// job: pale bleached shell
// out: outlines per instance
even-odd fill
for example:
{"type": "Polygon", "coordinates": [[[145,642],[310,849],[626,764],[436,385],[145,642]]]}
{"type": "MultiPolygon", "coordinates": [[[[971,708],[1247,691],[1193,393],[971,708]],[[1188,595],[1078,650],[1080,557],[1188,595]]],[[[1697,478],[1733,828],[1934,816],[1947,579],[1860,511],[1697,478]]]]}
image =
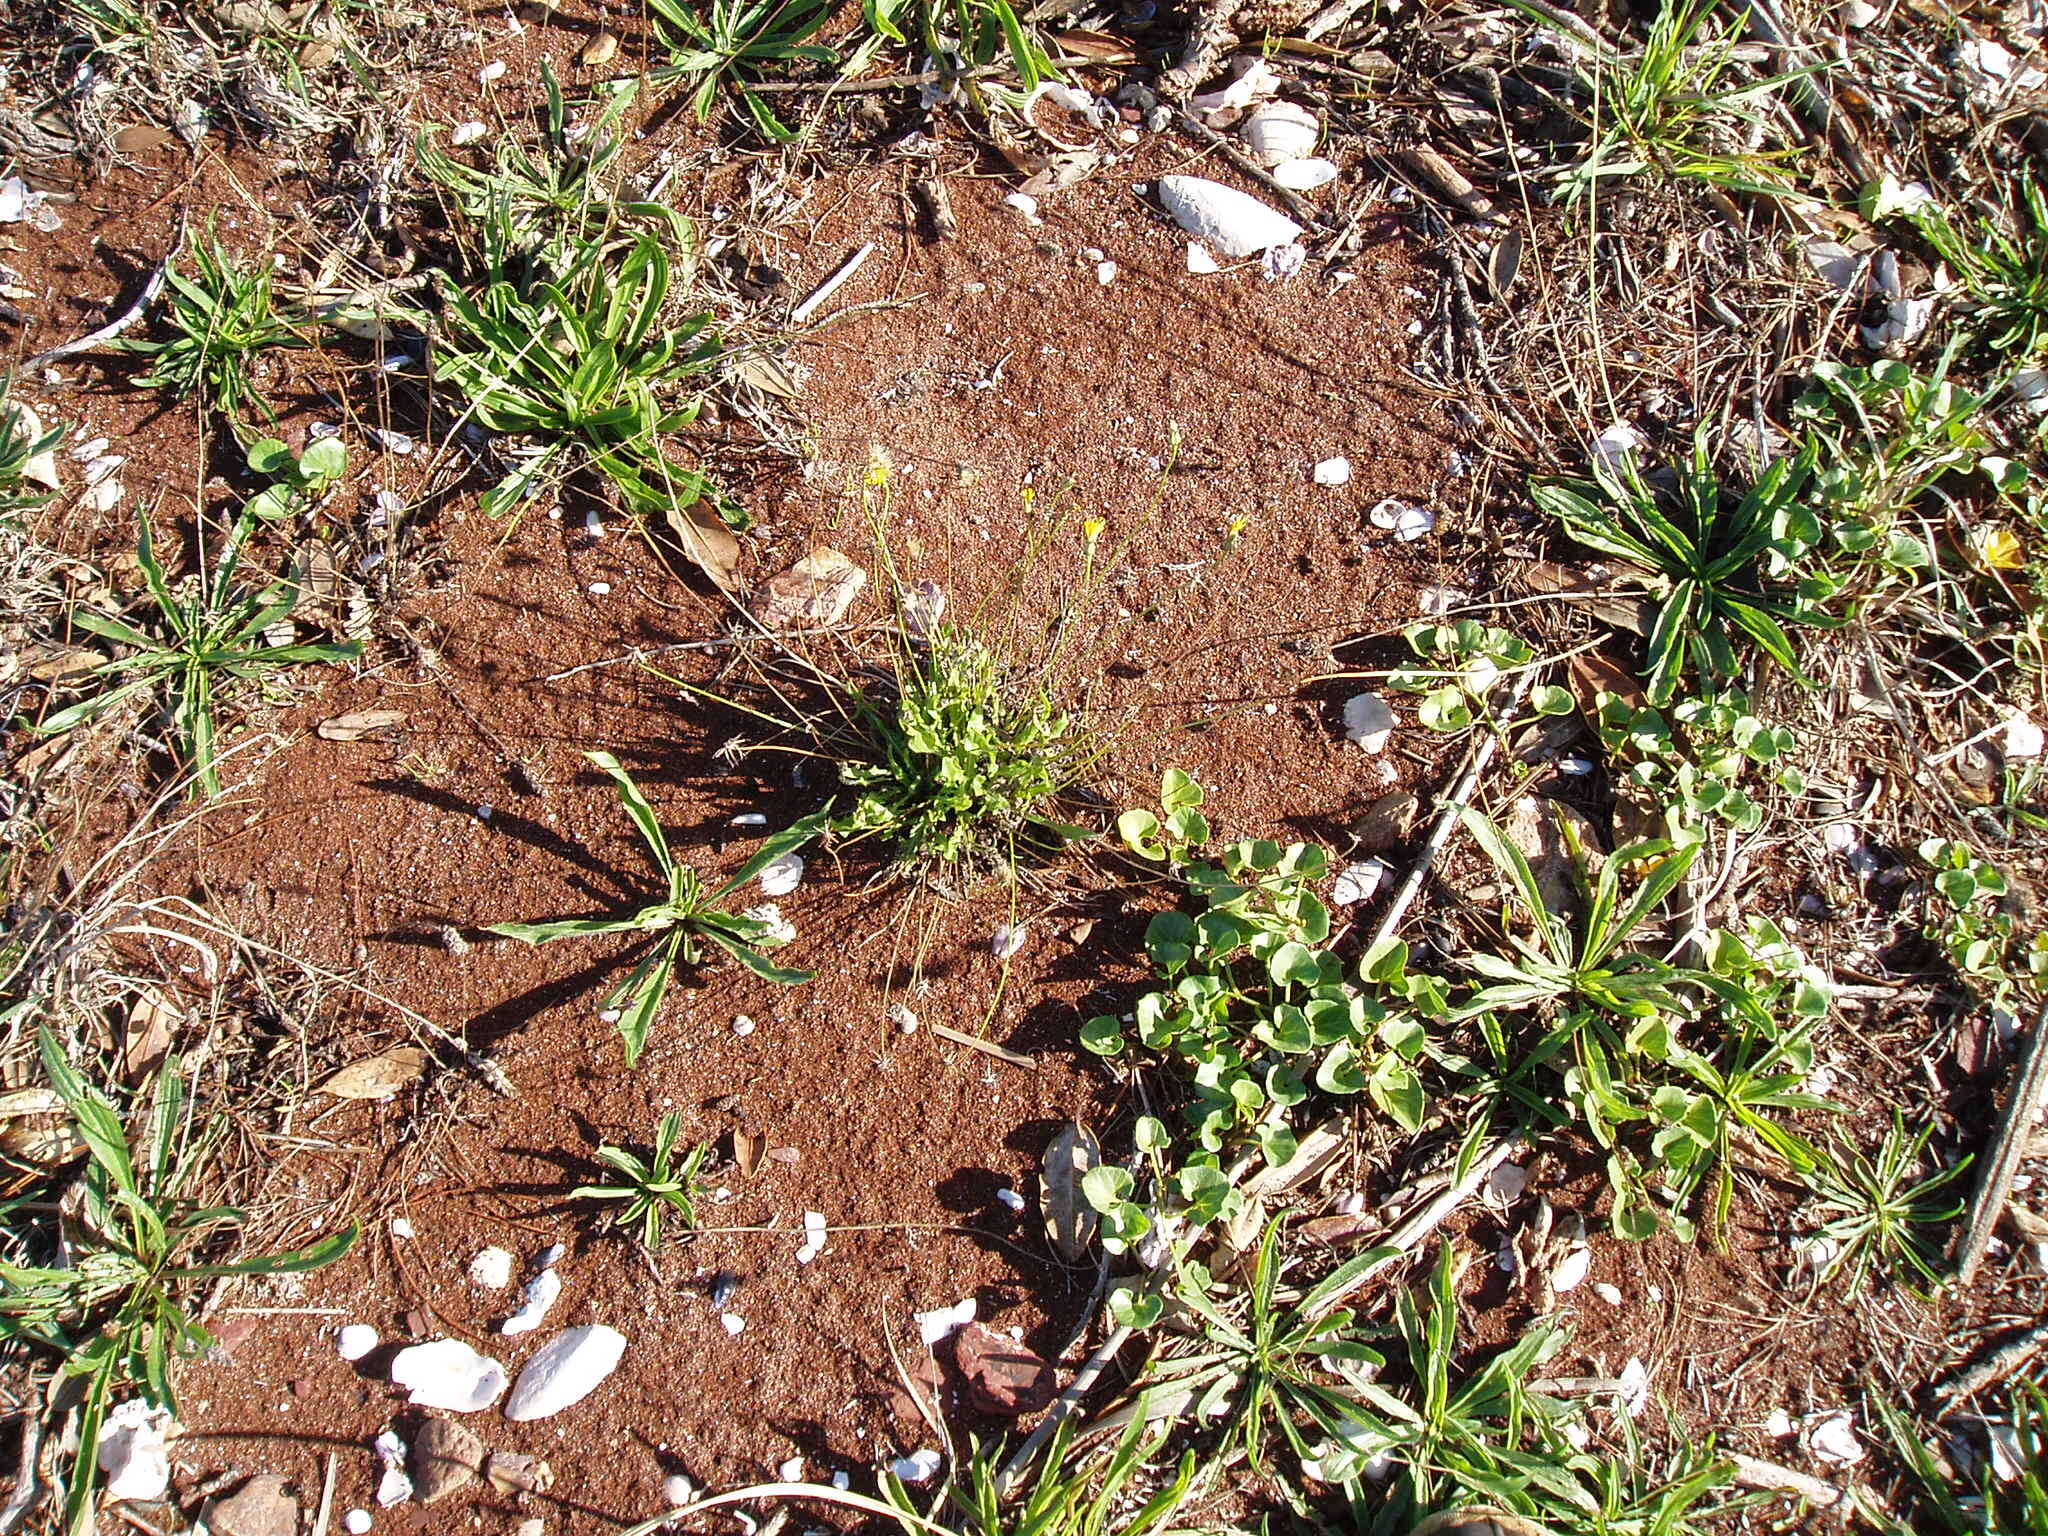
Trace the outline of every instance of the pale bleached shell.
{"type": "Polygon", "coordinates": [[[1384,699],[1375,693],[1360,693],[1346,701],[1343,712],[1345,734],[1352,741],[1372,753],[1383,751],[1396,723],[1394,712],[1384,699]]]}
{"type": "MultiPolygon", "coordinates": [[[[46,448],[29,456],[23,463],[20,473],[22,478],[52,491],[62,489],[54,449],[46,448]]],[[[11,418],[14,436],[33,442],[42,436],[46,430],[38,414],[26,403],[17,401],[7,404],[4,415],[11,418]]]]}
{"type": "Polygon", "coordinates": [[[1158,187],[1162,207],[1187,231],[1230,259],[1251,257],[1273,247],[1289,244],[1304,232],[1297,223],[1253,197],[1207,178],[1172,175],[1159,178],[1158,187]]]}
{"type": "Polygon", "coordinates": [[[542,1347],[521,1372],[505,1408],[506,1419],[518,1422],[537,1420],[557,1414],[585,1398],[616,1369],[628,1343],[623,1335],[604,1324],[570,1328],[542,1347]]]}
{"type": "Polygon", "coordinates": [[[1275,100],[1260,106],[1248,117],[1242,131],[1254,159],[1268,170],[1308,155],[1314,150],[1320,135],[1320,124],[1314,113],[1292,102],[1275,100]]]}
{"type": "Polygon", "coordinates": [[[454,1412],[473,1412],[488,1408],[504,1393],[508,1380],[503,1366],[495,1359],[480,1354],[458,1339],[439,1339],[398,1351],[391,1364],[391,1381],[409,1391],[411,1404],[454,1412]]]}
{"type": "Polygon", "coordinates": [[[1561,1294],[1575,1288],[1585,1280],[1589,1271],[1591,1257],[1590,1248],[1576,1247],[1566,1253],[1553,1268],[1550,1279],[1552,1290],[1561,1294]]]}
{"type": "Polygon", "coordinates": [[[1336,163],[1326,158],[1311,156],[1288,161],[1273,168],[1272,175],[1276,183],[1293,191],[1311,191],[1338,180],[1340,169],[1336,163]]]}
{"type": "Polygon", "coordinates": [[[133,1397],[110,1411],[103,1422],[96,1447],[96,1462],[104,1477],[104,1494],[115,1500],[154,1501],[165,1496],[171,1471],[165,1439],[175,1427],[170,1412],[133,1397]]]}

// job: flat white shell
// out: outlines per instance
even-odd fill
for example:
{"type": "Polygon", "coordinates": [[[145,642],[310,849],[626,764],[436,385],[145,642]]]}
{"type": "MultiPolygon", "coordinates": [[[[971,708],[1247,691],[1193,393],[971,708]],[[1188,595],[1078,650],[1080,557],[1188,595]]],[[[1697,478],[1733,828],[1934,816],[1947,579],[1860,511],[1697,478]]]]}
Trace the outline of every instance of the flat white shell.
{"type": "Polygon", "coordinates": [[[438,1339],[399,1351],[391,1363],[391,1381],[409,1391],[411,1404],[454,1412],[475,1412],[492,1406],[504,1392],[508,1381],[504,1367],[495,1359],[480,1354],[458,1339],[438,1339]]]}
{"type": "Polygon", "coordinates": [[[623,1335],[604,1324],[570,1328],[549,1342],[525,1365],[506,1405],[505,1417],[518,1423],[552,1416],[582,1400],[616,1370],[628,1343],[623,1335]]]}
{"type": "Polygon", "coordinates": [[[1161,204],[1183,229],[1232,260],[1256,255],[1273,247],[1289,244],[1304,233],[1300,225],[1251,196],[1205,178],[1169,175],[1157,182],[1161,204]]]}

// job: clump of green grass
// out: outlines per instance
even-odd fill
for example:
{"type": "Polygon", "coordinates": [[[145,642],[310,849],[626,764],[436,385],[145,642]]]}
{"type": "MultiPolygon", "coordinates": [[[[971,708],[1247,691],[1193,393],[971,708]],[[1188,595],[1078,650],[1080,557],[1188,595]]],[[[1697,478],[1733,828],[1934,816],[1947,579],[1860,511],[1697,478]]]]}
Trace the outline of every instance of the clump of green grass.
{"type": "Polygon", "coordinates": [[[689,106],[699,120],[709,122],[721,93],[731,90],[760,134],[774,141],[791,141],[799,135],[783,123],[754,85],[766,74],[784,73],[792,62],[830,63],[838,59],[834,48],[809,41],[833,13],[828,0],[683,0],[648,0],[647,8],[659,43],[669,54],[669,62],[653,73],[658,82],[690,78],[689,106]]]}
{"type": "MultiPolygon", "coordinates": [[[[27,1344],[58,1356],[58,1379],[81,1381],[75,1455],[67,1481],[66,1524],[78,1536],[91,1531],[100,1429],[117,1395],[134,1389],[154,1406],[176,1411],[172,1374],[174,1363],[212,1345],[213,1337],[189,1312],[197,1290],[222,1278],[315,1270],[346,1253],[358,1234],[354,1224],[302,1249],[246,1258],[228,1258],[232,1232],[248,1218],[233,1207],[203,1205],[191,1195],[211,1141],[194,1130],[177,1061],[167,1061],[156,1077],[154,1110],[135,1117],[140,1135],[134,1147],[121,1111],[74,1068],[47,1028],[38,1030],[43,1068],[73,1123],[86,1160],[76,1185],[82,1197],[75,1220],[67,1222],[68,1261],[0,1260],[0,1344],[27,1344]]],[[[10,1226],[9,1246],[19,1253],[28,1240],[24,1228],[10,1226]]]]}
{"type": "Polygon", "coordinates": [[[771,863],[810,841],[823,827],[823,813],[806,818],[765,841],[739,871],[717,889],[708,889],[696,870],[673,855],[652,805],[612,754],[599,751],[585,756],[615,782],[620,799],[642,836],[666,882],[665,896],[627,913],[537,922],[510,922],[491,925],[488,931],[537,946],[568,938],[626,934],[653,936],[649,947],[628,975],[605,995],[600,1008],[619,1011],[618,1024],[629,1068],[637,1061],[678,966],[700,964],[709,948],[724,951],[759,977],[787,986],[810,981],[811,972],[773,965],[765,953],[787,942],[787,933],[772,916],[753,912],[730,913],[719,906],[771,863]]]}
{"type": "Polygon", "coordinates": [[[299,584],[291,577],[246,588],[236,582],[258,513],[254,504],[239,516],[223,549],[215,553],[212,571],[175,586],[162,567],[146,517],[138,525],[137,561],[157,614],[147,628],[82,609],[73,610],[76,625],[127,650],[95,668],[89,684],[98,691],[44,719],[36,729],[50,735],[77,727],[130,700],[156,700],[167,705],[175,750],[200,792],[209,797],[219,794],[218,747],[220,706],[242,685],[275,677],[301,664],[355,660],[361,653],[360,642],[273,645],[267,632],[289,614],[298,601],[299,584]]]}
{"type": "Polygon", "coordinates": [[[276,417],[253,379],[256,360],[268,348],[305,348],[304,318],[279,310],[274,293],[274,272],[266,265],[244,268],[220,246],[210,227],[204,241],[195,233],[188,242],[189,274],[173,266],[168,272],[163,324],[169,334],[161,338],[115,338],[108,346],[146,359],[150,367],[135,381],[142,386],[166,389],[181,399],[196,393],[237,431],[244,430],[246,412],[253,406],[267,422],[276,417]]]}
{"type": "Polygon", "coordinates": [[[1741,496],[1730,494],[1713,467],[1704,428],[1679,474],[1676,497],[1668,499],[1646,481],[1631,454],[1614,463],[1596,456],[1593,483],[1537,482],[1530,488],[1539,508],[1558,518],[1572,538],[1591,549],[1630,563],[1661,588],[1658,616],[1648,640],[1646,695],[1654,707],[1668,704],[1689,671],[1710,691],[1737,676],[1739,643],[1751,641],[1787,672],[1801,674],[1786,624],[1829,627],[1838,621],[1792,586],[1772,586],[1764,575],[1772,560],[1789,561],[1798,551],[1781,526],[1814,471],[1818,449],[1811,443],[1797,458],[1776,460],[1741,496]]]}
{"type": "Polygon", "coordinates": [[[651,1251],[659,1247],[665,1221],[675,1219],[687,1233],[697,1226],[695,1200],[703,1193],[699,1174],[709,1155],[709,1148],[701,1144],[692,1147],[678,1160],[675,1153],[681,1136],[681,1115],[671,1110],[658,1123],[650,1156],[644,1159],[625,1148],[603,1144],[596,1149],[596,1157],[623,1176],[619,1183],[580,1185],[570,1193],[576,1199],[621,1202],[612,1219],[615,1226],[634,1230],[642,1246],[651,1251]]]}
{"type": "Polygon", "coordinates": [[[1971,1159],[1929,1172],[1922,1166],[1933,1124],[1909,1134],[1897,1110],[1873,1156],[1849,1145],[1821,1162],[1807,1176],[1823,1219],[1817,1234],[1835,1246],[1821,1277],[1845,1276],[1849,1296],[1861,1295],[1873,1273],[1881,1270],[1899,1284],[1937,1286],[1942,1282],[1939,1230],[1963,1214],[1963,1201],[1945,1198],[1945,1192],[1962,1174],[1971,1159]]]}
{"type": "MultiPolygon", "coordinates": [[[[1592,98],[1588,122],[1593,138],[1584,160],[1561,175],[1565,194],[1575,202],[1607,180],[1647,175],[1706,183],[1726,190],[1769,195],[1787,192],[1790,182],[1778,165],[1790,152],[1753,149],[1746,141],[1765,121],[1769,96],[1788,82],[1813,71],[1803,69],[1756,80],[1747,78],[1737,54],[1739,38],[1713,23],[1713,0],[1677,0],[1656,10],[1640,48],[1632,52],[1590,45],[1577,69],[1582,90],[1592,98]]],[[[1549,26],[1549,19],[1523,7],[1540,24],[1549,26]]]]}
{"type": "Polygon", "coordinates": [[[1912,215],[1913,223],[1961,283],[1969,298],[1965,320],[1992,350],[2023,360],[2036,356],[2048,339],[2048,185],[2037,175],[2021,174],[2007,220],[1979,219],[1973,229],[1964,229],[1940,204],[1932,204],[1912,215]]]}

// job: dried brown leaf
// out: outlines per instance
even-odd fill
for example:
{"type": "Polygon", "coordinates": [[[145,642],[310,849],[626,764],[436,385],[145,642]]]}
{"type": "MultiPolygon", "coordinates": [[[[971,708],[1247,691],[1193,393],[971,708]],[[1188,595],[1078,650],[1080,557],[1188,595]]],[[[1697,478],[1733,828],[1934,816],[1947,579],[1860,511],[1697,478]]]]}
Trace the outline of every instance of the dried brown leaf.
{"type": "Polygon", "coordinates": [[[766,1136],[760,1133],[741,1130],[733,1132],[734,1160],[741,1174],[746,1177],[752,1177],[757,1173],[762,1163],[766,1149],[766,1136]]]}
{"type": "Polygon", "coordinates": [[[345,1066],[317,1085],[317,1091],[348,1100],[381,1100],[390,1098],[422,1076],[430,1061],[428,1053],[418,1046],[400,1046],[345,1066]]]}
{"type": "Polygon", "coordinates": [[[350,712],[321,721],[316,728],[316,733],[322,740],[352,742],[390,730],[404,723],[408,715],[403,711],[374,709],[350,712]]]}
{"type": "Polygon", "coordinates": [[[736,582],[739,547],[731,529],[709,504],[699,501],[682,507],[670,506],[664,514],[668,525],[686,555],[722,588],[730,588],[736,582]]]}
{"type": "Polygon", "coordinates": [[[1062,1261],[1079,1264],[1085,1257],[1096,1233],[1098,1215],[1082,1193],[1081,1183],[1086,1173],[1100,1163],[1100,1146],[1093,1134],[1080,1122],[1071,1122],[1056,1135],[1043,1156],[1041,1200],[1049,1241],[1062,1261]]]}

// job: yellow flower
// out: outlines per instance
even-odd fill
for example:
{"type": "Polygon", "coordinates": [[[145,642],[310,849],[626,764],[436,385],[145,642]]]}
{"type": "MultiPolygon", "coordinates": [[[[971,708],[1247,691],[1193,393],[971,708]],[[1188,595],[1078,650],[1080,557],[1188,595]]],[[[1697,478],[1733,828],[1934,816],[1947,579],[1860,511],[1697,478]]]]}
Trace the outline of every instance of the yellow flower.
{"type": "Polygon", "coordinates": [[[1099,518],[1089,518],[1082,523],[1082,531],[1086,542],[1091,545],[1097,541],[1106,528],[1106,520],[1099,518]]]}
{"type": "Polygon", "coordinates": [[[892,462],[886,451],[879,445],[871,446],[866,473],[866,483],[873,487],[880,487],[888,484],[893,468],[892,462]]]}
{"type": "Polygon", "coordinates": [[[1972,531],[1971,542],[1978,557],[1987,567],[1998,570],[2013,570],[2021,568],[2025,562],[2025,550],[2020,538],[2007,527],[1982,527],[1972,531]]]}

